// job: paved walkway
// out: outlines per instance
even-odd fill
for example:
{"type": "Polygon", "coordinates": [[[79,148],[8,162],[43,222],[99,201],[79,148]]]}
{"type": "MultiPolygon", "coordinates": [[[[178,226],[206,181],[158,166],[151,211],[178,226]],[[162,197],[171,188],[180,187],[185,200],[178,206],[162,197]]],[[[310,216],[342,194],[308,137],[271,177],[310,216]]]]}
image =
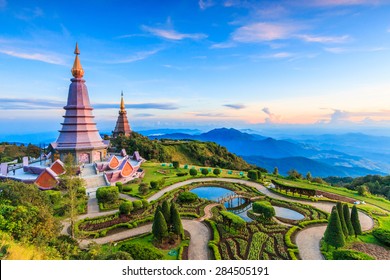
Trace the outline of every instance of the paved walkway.
{"type": "MultiPolygon", "coordinates": [[[[270,197],[286,201],[298,202],[304,204],[308,204],[327,212],[330,212],[335,203],[329,202],[313,202],[284,197],[270,191],[261,184],[249,181],[239,179],[223,178],[197,178],[174,184],[164,189],[148,198],[148,202],[158,199],[166,193],[170,191],[192,183],[217,181],[243,184],[255,188],[264,194],[270,197]]],[[[212,204],[205,207],[205,216],[195,220],[187,220],[183,219],[183,227],[190,233],[191,237],[189,248],[189,259],[208,259],[208,243],[210,236],[210,232],[207,226],[200,221],[211,217],[211,208],[219,204],[212,204]]],[[[319,249],[319,242],[327,226],[317,226],[308,228],[299,232],[296,238],[297,245],[302,259],[324,259],[319,249]]],[[[121,240],[147,232],[151,232],[151,224],[132,229],[102,238],[95,239],[92,241],[101,244],[113,242],[121,240]]],[[[96,213],[94,207],[95,201],[92,193],[90,193],[91,206],[91,212],[85,215],[78,217],[80,218],[102,216],[117,212],[115,211],[96,213]]],[[[374,222],[370,217],[359,211],[359,216],[363,230],[369,230],[374,226],[374,222]]],[[[132,197],[126,195],[125,199],[132,200],[136,200],[132,197]]],[[[88,241],[82,241],[81,244],[85,246],[88,241]]],[[[90,204],[87,209],[90,209],[90,204]]]]}

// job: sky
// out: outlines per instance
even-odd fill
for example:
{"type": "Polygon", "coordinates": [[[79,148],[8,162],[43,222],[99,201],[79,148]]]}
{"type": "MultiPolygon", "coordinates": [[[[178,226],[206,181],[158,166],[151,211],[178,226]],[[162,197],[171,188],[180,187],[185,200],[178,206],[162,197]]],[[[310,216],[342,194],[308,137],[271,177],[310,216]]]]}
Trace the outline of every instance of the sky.
{"type": "Polygon", "coordinates": [[[68,1],[31,0],[27,1],[0,0],[0,134],[17,134],[56,131],[61,128],[74,57],[75,42],[79,45],[81,63],[85,71],[85,78],[98,127],[101,131],[113,131],[117,117],[122,90],[130,123],[134,130],[165,128],[187,128],[205,130],[217,127],[230,127],[260,131],[285,130],[308,133],[343,132],[354,131],[390,135],[390,1],[372,0],[312,0],[268,1],[232,0],[122,1],[118,0],[68,1]]]}

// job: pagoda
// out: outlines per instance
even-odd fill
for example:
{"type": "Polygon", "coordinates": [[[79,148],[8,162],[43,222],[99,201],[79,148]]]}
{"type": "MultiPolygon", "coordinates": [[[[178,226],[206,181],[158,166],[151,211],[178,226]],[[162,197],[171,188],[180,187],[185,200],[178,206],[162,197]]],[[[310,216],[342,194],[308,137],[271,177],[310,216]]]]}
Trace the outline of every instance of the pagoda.
{"type": "Polygon", "coordinates": [[[127,116],[127,112],[125,109],[124,99],[123,96],[123,91],[121,94],[121,100],[119,114],[116,124],[116,126],[113,132],[113,137],[115,138],[120,135],[129,136],[130,136],[131,132],[132,132],[129,124],[127,116]]]}
{"type": "Polygon", "coordinates": [[[80,51],[76,42],[74,65],[71,70],[73,77],[69,88],[67,104],[64,108],[65,110],[64,121],[57,140],[50,145],[54,159],[59,158],[63,161],[65,156],[70,153],[75,157],[75,163],[92,163],[101,160],[106,157],[107,152],[108,142],[102,139],[94,121],[94,117],[92,113],[93,109],[90,103],[87,87],[83,78],[84,72],[79,59],[80,51]]]}

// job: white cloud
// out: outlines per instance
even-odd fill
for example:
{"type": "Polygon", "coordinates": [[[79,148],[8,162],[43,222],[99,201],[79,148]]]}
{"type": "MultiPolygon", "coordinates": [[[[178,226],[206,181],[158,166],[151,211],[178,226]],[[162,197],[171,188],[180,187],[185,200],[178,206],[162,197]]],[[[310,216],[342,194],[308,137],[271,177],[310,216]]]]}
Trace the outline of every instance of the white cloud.
{"type": "Polygon", "coordinates": [[[200,8],[200,9],[204,10],[214,5],[214,2],[211,0],[199,0],[198,4],[200,8]]]}
{"type": "Polygon", "coordinates": [[[223,43],[218,43],[211,45],[210,49],[217,49],[232,48],[236,46],[237,45],[233,42],[221,42],[223,43]]]}
{"type": "Polygon", "coordinates": [[[51,64],[64,65],[65,65],[64,61],[59,57],[55,55],[39,53],[32,52],[34,53],[21,52],[10,50],[4,49],[0,49],[0,53],[2,53],[10,56],[19,58],[23,59],[39,61],[51,64]]]}
{"type": "Polygon", "coordinates": [[[307,42],[324,43],[343,43],[349,40],[350,38],[351,37],[347,35],[339,36],[316,36],[304,34],[305,35],[297,35],[297,37],[307,42]]]}
{"type": "Polygon", "coordinates": [[[266,118],[265,119],[265,123],[271,124],[272,123],[278,123],[282,121],[282,117],[279,115],[275,115],[277,114],[272,113],[268,107],[264,107],[262,110],[262,112],[269,116],[266,118]]]}
{"type": "Polygon", "coordinates": [[[128,57],[122,58],[124,59],[108,62],[111,63],[130,63],[146,59],[151,56],[159,52],[162,49],[154,49],[156,50],[146,51],[136,52],[136,53],[128,57]]]}
{"type": "Polygon", "coordinates": [[[145,26],[142,26],[142,29],[154,35],[165,39],[174,40],[192,39],[197,40],[207,38],[207,34],[198,33],[188,34],[184,33],[180,33],[172,29],[165,29],[155,28],[147,26],[143,25],[145,26]]]}
{"type": "Polygon", "coordinates": [[[231,35],[234,41],[249,43],[250,42],[261,42],[277,40],[286,39],[291,38],[293,34],[297,31],[301,29],[301,27],[297,25],[293,24],[269,23],[262,22],[260,23],[255,23],[246,25],[239,28],[231,35]]]}

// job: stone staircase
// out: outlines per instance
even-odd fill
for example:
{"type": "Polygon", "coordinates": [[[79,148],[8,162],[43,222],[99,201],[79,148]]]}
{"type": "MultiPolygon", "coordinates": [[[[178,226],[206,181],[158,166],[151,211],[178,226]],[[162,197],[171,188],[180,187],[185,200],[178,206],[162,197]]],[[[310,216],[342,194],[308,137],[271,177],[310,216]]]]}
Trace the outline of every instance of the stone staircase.
{"type": "Polygon", "coordinates": [[[87,164],[83,167],[85,168],[81,168],[82,173],[82,177],[86,177],[94,175],[96,175],[96,172],[93,164],[87,164]]]}
{"type": "Polygon", "coordinates": [[[98,187],[105,186],[107,185],[102,173],[98,175],[87,176],[83,176],[83,180],[84,179],[86,183],[86,187],[89,188],[94,188],[98,187]]]}

